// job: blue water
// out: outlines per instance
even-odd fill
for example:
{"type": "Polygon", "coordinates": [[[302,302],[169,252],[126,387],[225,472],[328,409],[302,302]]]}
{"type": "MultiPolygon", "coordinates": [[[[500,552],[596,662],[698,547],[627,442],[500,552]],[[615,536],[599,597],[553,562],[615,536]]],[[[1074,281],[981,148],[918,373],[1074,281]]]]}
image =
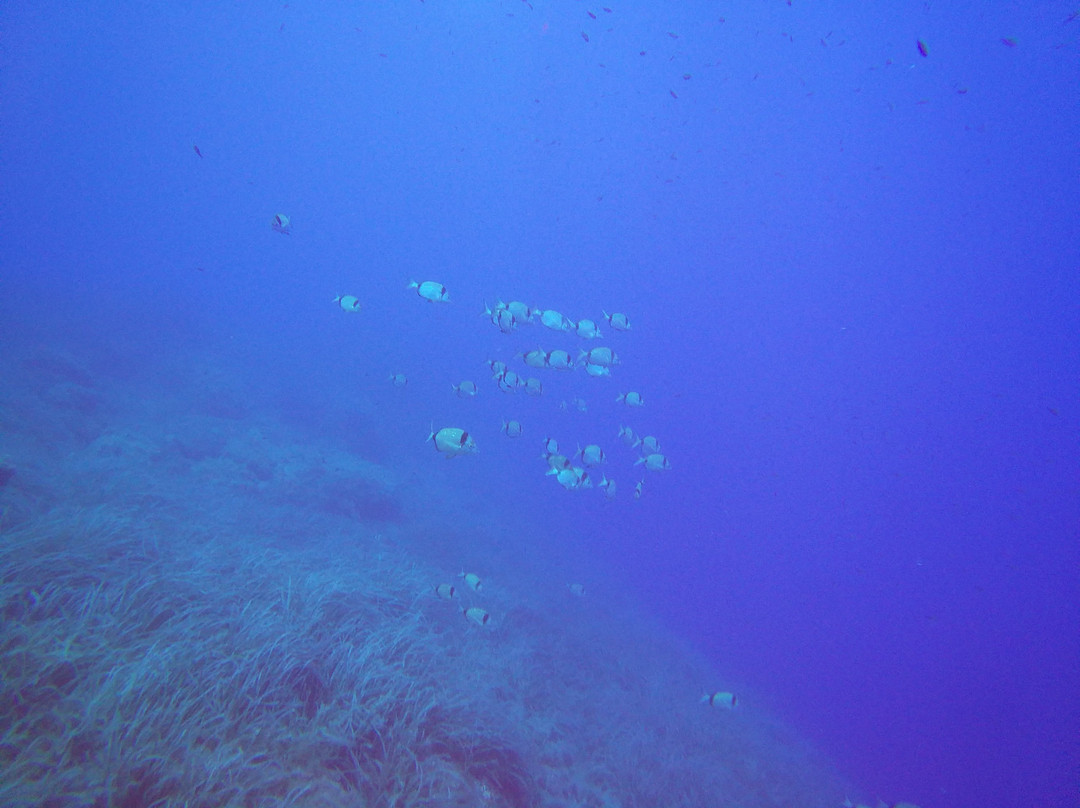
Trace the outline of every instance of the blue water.
{"type": "Polygon", "coordinates": [[[0,13],[0,222],[0,345],[78,345],[119,376],[152,377],[167,388],[170,367],[231,367],[237,396],[401,472],[443,481],[446,495],[540,527],[553,548],[601,562],[671,629],[737,676],[869,793],[935,806],[1080,805],[1080,641],[1078,405],[1080,310],[1080,22],[1070,4],[942,4],[614,2],[426,2],[125,5],[9,2],[0,13]],[[500,395],[481,362],[537,347],[577,349],[582,341],[532,324],[503,336],[479,314],[498,298],[601,321],[601,310],[627,312],[633,330],[603,337],[623,358],[609,380],[547,371],[542,399],[500,395]],[[543,474],[539,439],[551,433],[565,445],[601,443],[620,493],[611,504],[597,491],[565,492],[543,474]],[[444,464],[423,441],[431,423],[470,428],[481,453],[444,464]],[[673,469],[644,473],[615,436],[621,423],[658,437],[673,469]],[[405,288],[410,279],[445,283],[453,302],[430,305],[405,288]],[[469,378],[481,387],[476,401],[457,400],[448,386],[469,378]],[[347,315],[330,302],[339,293],[359,296],[363,312],[347,315]],[[498,434],[504,416],[525,424],[519,444],[498,434]],[[628,412],[615,396],[639,390],[647,406],[628,412]],[[290,236],[270,230],[275,213],[292,217],[290,236]],[[558,408],[575,395],[588,401],[588,413],[558,408]],[[398,371],[411,379],[403,391],[387,382],[398,371]]]}

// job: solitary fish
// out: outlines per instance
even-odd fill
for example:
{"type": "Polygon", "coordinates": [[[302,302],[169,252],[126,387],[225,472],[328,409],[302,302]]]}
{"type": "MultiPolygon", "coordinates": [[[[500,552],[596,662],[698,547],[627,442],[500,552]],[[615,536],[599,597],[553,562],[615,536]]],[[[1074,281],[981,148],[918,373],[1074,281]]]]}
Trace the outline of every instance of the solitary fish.
{"type": "Polygon", "coordinates": [[[410,281],[408,288],[417,290],[417,294],[424,299],[433,302],[449,302],[450,299],[446,287],[437,282],[431,281],[418,282],[414,281],[410,281]]]}
{"type": "Polygon", "coordinates": [[[705,694],[701,697],[700,701],[714,707],[721,707],[727,709],[734,709],[737,702],[737,698],[733,693],[727,692],[716,692],[709,694],[705,694]]]}
{"type": "Polygon", "coordinates": [[[359,312],[362,307],[359,299],[354,296],[348,295],[338,295],[332,302],[338,303],[342,310],[348,312],[359,312]]]}
{"type": "Polygon", "coordinates": [[[291,222],[288,216],[284,214],[276,214],[271,221],[271,226],[274,231],[288,236],[291,232],[291,222]]]}

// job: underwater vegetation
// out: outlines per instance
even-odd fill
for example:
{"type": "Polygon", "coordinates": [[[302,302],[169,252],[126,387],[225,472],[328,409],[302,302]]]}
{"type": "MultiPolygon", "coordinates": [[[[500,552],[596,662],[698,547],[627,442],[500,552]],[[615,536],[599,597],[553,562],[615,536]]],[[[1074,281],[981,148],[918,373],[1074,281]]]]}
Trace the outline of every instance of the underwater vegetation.
{"type": "MultiPolygon", "coordinates": [[[[849,790],[817,755],[754,705],[753,694],[741,688],[738,709],[715,709],[699,700],[718,683],[715,669],[689,652],[604,581],[568,584],[561,567],[536,560],[528,571],[511,554],[475,550],[485,566],[456,578],[466,559],[447,553],[448,523],[425,488],[341,447],[302,437],[268,416],[238,420],[228,413],[83,377],[76,383],[101,401],[93,418],[72,429],[67,406],[50,393],[78,367],[48,359],[4,370],[9,383],[0,393],[2,467],[14,469],[0,494],[0,806],[318,806],[508,808],[591,806],[837,806],[849,790]]],[[[483,533],[480,513],[468,532],[483,533]]]]}
{"type": "Polygon", "coordinates": [[[731,795],[744,805],[828,804],[813,797],[811,757],[793,745],[781,756],[774,728],[740,726],[735,716],[699,711],[683,689],[698,672],[644,635],[633,645],[635,655],[612,652],[604,621],[568,620],[584,601],[569,595],[563,609],[512,609],[497,633],[471,627],[426,589],[428,574],[405,555],[388,552],[378,540],[328,556],[219,540],[162,517],[152,526],[136,514],[101,506],[84,510],[58,510],[3,532],[0,548],[3,692],[0,701],[0,803],[7,805],[355,805],[374,806],[709,805],[711,794],[731,795]]]}

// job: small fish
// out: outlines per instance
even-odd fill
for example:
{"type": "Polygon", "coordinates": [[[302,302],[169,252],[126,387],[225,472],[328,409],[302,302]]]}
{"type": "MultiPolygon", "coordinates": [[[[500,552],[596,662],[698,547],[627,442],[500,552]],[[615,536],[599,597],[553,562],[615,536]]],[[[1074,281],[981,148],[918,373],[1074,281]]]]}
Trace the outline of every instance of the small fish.
{"type": "Polygon", "coordinates": [[[502,392],[511,393],[515,391],[519,387],[523,385],[521,378],[514,371],[506,370],[497,379],[498,386],[502,392]]]}
{"type": "Polygon", "coordinates": [[[572,403],[577,411],[582,412],[587,412],[588,408],[587,404],[585,400],[579,397],[572,398],[572,403]]]}
{"type": "Polygon", "coordinates": [[[497,360],[486,360],[484,363],[488,365],[492,372],[493,376],[497,377],[502,375],[506,371],[507,367],[504,362],[497,360]]]}
{"type": "Polygon", "coordinates": [[[486,625],[490,619],[490,614],[482,608],[478,607],[471,607],[462,610],[463,615],[471,622],[482,627],[486,625]]]}
{"type": "Polygon", "coordinates": [[[466,380],[456,385],[452,384],[452,388],[458,397],[473,397],[477,395],[478,390],[474,382],[466,380]]]}
{"type": "Polygon", "coordinates": [[[633,496],[635,500],[640,500],[642,496],[643,492],[644,484],[644,479],[641,479],[635,486],[634,492],[633,496]]]}
{"type": "Polygon", "coordinates": [[[437,282],[431,281],[418,282],[414,281],[410,281],[408,288],[417,290],[417,294],[422,298],[431,302],[449,302],[450,300],[446,287],[437,282]]]}
{"type": "Polygon", "coordinates": [[[595,322],[589,319],[582,319],[577,322],[575,329],[577,336],[583,339],[595,339],[603,337],[595,322]]]}
{"type": "Polygon", "coordinates": [[[679,37],[680,36],[676,33],[668,31],[668,36],[673,39],[678,39],[679,37]]]}
{"type": "Polygon", "coordinates": [[[521,436],[523,432],[523,428],[520,422],[513,420],[503,420],[501,430],[506,435],[511,438],[517,438],[521,436]]]}
{"type": "Polygon", "coordinates": [[[609,346],[600,346],[587,351],[582,349],[579,353],[578,363],[584,361],[588,364],[596,365],[608,368],[619,363],[618,355],[609,346]]]}
{"type": "Polygon", "coordinates": [[[649,435],[640,438],[633,443],[633,448],[638,448],[641,455],[644,456],[661,452],[658,440],[653,436],[649,435]]]}
{"type": "Polygon", "coordinates": [[[401,388],[406,387],[408,380],[405,374],[397,373],[391,375],[389,378],[394,387],[401,388]]]}
{"type": "Polygon", "coordinates": [[[461,572],[458,577],[462,578],[467,586],[473,591],[479,594],[482,588],[482,581],[480,577],[474,573],[469,573],[461,572]]]}
{"type": "Polygon", "coordinates": [[[1001,43],[1008,47],[1016,47],[1017,43],[1016,39],[1011,37],[1001,38],[1001,43]]]}
{"type": "Polygon", "coordinates": [[[917,41],[917,47],[918,51],[922,57],[928,57],[928,49],[926,44],[923,40],[919,39],[917,41]]]}
{"type": "Polygon", "coordinates": [[[671,465],[669,460],[665,455],[658,453],[654,453],[638,458],[633,465],[640,465],[644,464],[645,468],[651,471],[656,471],[671,470],[671,465]]]}
{"type": "Polygon", "coordinates": [[[342,310],[348,312],[358,312],[361,310],[362,306],[358,298],[350,295],[340,295],[335,297],[332,302],[338,303],[342,310]]]}
{"type": "Polygon", "coordinates": [[[565,469],[570,469],[572,465],[571,461],[565,456],[557,452],[548,454],[545,458],[548,464],[548,475],[555,474],[565,469]]]}
{"type": "Polygon", "coordinates": [[[639,393],[632,391],[617,396],[616,401],[618,403],[623,403],[627,406],[632,407],[641,407],[645,404],[642,397],[639,393]]]}
{"type": "Polygon", "coordinates": [[[485,305],[484,315],[489,317],[492,324],[499,328],[502,333],[511,333],[516,330],[518,324],[517,320],[511,311],[504,307],[498,307],[493,311],[485,305]]]}
{"type": "Polygon", "coordinates": [[[558,440],[549,437],[544,439],[544,455],[545,457],[559,452],[558,440]]]}
{"type": "Polygon", "coordinates": [[[546,363],[547,367],[560,370],[568,370],[573,369],[574,363],[568,352],[564,350],[554,350],[548,353],[546,363]]]}
{"type": "Polygon", "coordinates": [[[541,324],[550,329],[558,331],[569,332],[574,330],[573,323],[567,318],[559,312],[552,310],[546,310],[540,313],[541,324]]]}
{"type": "Polygon", "coordinates": [[[605,310],[602,314],[614,331],[629,331],[631,328],[627,315],[620,313],[616,313],[608,314],[605,310]]]}
{"type": "Polygon", "coordinates": [[[583,468],[570,466],[559,470],[551,469],[546,474],[555,476],[557,482],[567,490],[577,490],[583,488],[591,488],[592,484],[587,472],[583,468]]]}
{"type": "Polygon", "coordinates": [[[474,438],[464,429],[452,427],[445,427],[435,432],[432,425],[432,429],[427,439],[435,444],[436,450],[444,454],[449,459],[465,454],[472,454],[478,451],[474,438]]]}
{"type": "Polygon", "coordinates": [[[625,445],[631,447],[635,445],[636,437],[634,431],[629,427],[619,426],[618,437],[622,440],[625,445]]]}
{"type": "Polygon", "coordinates": [[[678,99],[678,95],[672,90],[669,90],[670,95],[675,99],[678,99]]]}
{"type": "Polygon", "coordinates": [[[521,355],[524,363],[530,367],[537,368],[543,368],[547,366],[547,352],[540,348],[536,348],[521,355]]]}
{"type": "Polygon", "coordinates": [[[518,323],[531,322],[534,312],[529,306],[519,301],[511,301],[510,303],[504,304],[500,302],[497,304],[497,308],[504,308],[510,312],[518,323]]]}
{"type": "Polygon", "coordinates": [[[568,583],[567,587],[570,593],[578,597],[583,597],[585,594],[585,588],[583,584],[577,583],[568,583]]]}
{"type": "Polygon", "coordinates": [[[203,155],[197,145],[193,144],[193,149],[197,156],[201,159],[203,158],[203,155]]]}
{"type": "Polygon", "coordinates": [[[602,377],[611,375],[611,368],[604,366],[586,362],[584,367],[588,375],[594,377],[602,377]]]}
{"type": "Polygon", "coordinates": [[[595,444],[590,444],[578,451],[583,465],[587,467],[594,467],[606,462],[606,457],[601,447],[595,444]]]}
{"type": "Polygon", "coordinates": [[[449,600],[455,596],[455,587],[445,582],[434,587],[434,592],[440,599],[449,600]]]}
{"type": "Polygon", "coordinates": [[[616,494],[616,485],[614,481],[607,478],[603,474],[599,487],[604,490],[606,499],[611,500],[615,498],[616,494]]]}
{"type": "Polygon", "coordinates": [[[583,31],[582,30],[581,35],[581,36],[585,42],[590,42],[589,37],[587,33],[583,31]]]}
{"type": "Polygon", "coordinates": [[[593,12],[589,11],[587,11],[588,16],[593,19],[597,19],[597,17],[593,12]]]}
{"type": "Polygon", "coordinates": [[[542,383],[539,379],[532,377],[525,379],[524,388],[526,394],[532,397],[540,397],[543,393],[543,388],[542,383]]]}
{"type": "Polygon", "coordinates": [[[291,222],[289,217],[284,214],[276,214],[272,219],[271,226],[274,231],[285,235],[289,235],[291,231],[291,222]]]}
{"type": "Polygon", "coordinates": [[[733,693],[727,692],[716,692],[709,694],[705,694],[701,697],[700,701],[714,707],[720,707],[728,709],[734,709],[737,702],[737,698],[733,693]]]}

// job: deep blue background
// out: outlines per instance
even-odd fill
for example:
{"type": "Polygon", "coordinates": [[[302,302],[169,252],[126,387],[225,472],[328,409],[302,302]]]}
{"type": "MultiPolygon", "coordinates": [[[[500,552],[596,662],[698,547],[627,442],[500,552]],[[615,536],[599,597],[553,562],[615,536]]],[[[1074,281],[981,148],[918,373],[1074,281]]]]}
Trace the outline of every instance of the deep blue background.
{"type": "Polygon", "coordinates": [[[1080,796],[1080,694],[1078,393],[1080,313],[1080,22],[1065,3],[940,4],[629,2],[603,9],[580,2],[194,4],[8,3],[0,13],[0,310],[3,341],[82,346],[112,373],[168,379],[170,367],[228,369],[241,395],[401,470],[445,476],[449,486],[608,564],[661,617],[816,743],[871,792],[932,806],[1078,805],[1080,796]],[[635,330],[606,338],[625,359],[612,380],[546,376],[544,400],[507,402],[488,384],[480,361],[535,346],[573,348],[577,341],[533,327],[509,338],[476,315],[498,296],[599,320],[601,309],[629,312],[635,330]],[[575,498],[541,477],[537,439],[550,431],[565,443],[603,442],[622,496],[608,507],[594,491],[575,498]],[[613,435],[622,422],[659,437],[675,468],[649,480],[641,503],[627,497],[638,475],[613,435]],[[429,422],[469,422],[482,446],[479,458],[434,468],[423,441],[429,422]],[[446,283],[455,303],[428,307],[403,288],[410,278],[446,283]],[[521,417],[528,433],[519,447],[497,436],[500,416],[521,417]],[[339,292],[360,295],[366,310],[352,320],[328,303],[339,292]],[[648,407],[628,416],[613,401],[625,389],[641,390],[648,407]],[[556,401],[581,393],[591,402],[588,415],[560,413],[556,401]],[[480,382],[475,403],[448,396],[449,381],[480,382]],[[272,234],[267,223],[278,211],[293,216],[293,235],[272,234]],[[408,372],[407,396],[387,387],[387,375],[408,372]]]}

